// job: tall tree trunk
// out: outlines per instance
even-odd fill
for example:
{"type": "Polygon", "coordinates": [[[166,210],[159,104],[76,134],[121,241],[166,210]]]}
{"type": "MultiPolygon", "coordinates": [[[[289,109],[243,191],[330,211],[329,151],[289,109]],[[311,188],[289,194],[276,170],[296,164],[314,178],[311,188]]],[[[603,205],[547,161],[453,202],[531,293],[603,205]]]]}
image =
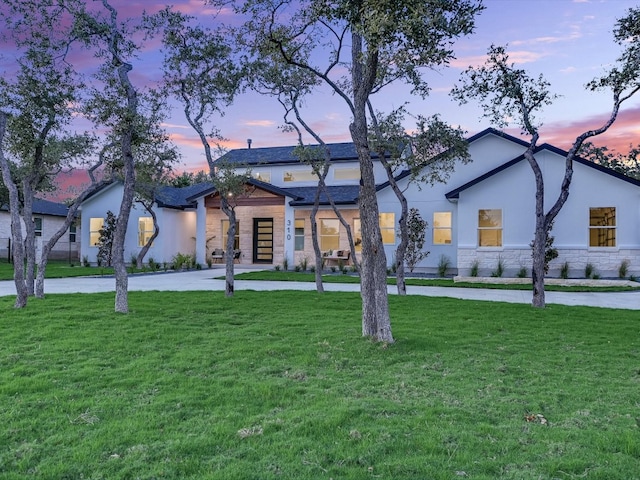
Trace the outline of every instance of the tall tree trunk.
{"type": "Polygon", "coordinates": [[[156,238],[159,236],[160,230],[155,211],[153,209],[153,200],[149,202],[143,201],[138,202],[141,203],[152,218],[154,228],[154,232],[141,249],[136,258],[136,267],[138,270],[142,269],[144,259],[156,238]]]}
{"type": "Polygon", "coordinates": [[[24,247],[20,217],[20,207],[18,189],[11,175],[9,162],[6,158],[2,147],[7,123],[7,116],[4,112],[0,111],[0,166],[3,181],[9,193],[9,206],[11,221],[11,233],[13,245],[12,250],[12,257],[14,265],[14,281],[17,293],[16,300],[14,304],[14,308],[22,308],[27,305],[28,293],[24,275],[24,247]]]}
{"type": "Polygon", "coordinates": [[[22,216],[25,227],[25,239],[24,243],[25,247],[26,266],[25,271],[25,280],[28,296],[34,296],[36,257],[36,245],[35,226],[33,218],[33,207],[34,193],[32,187],[32,181],[31,176],[27,176],[23,182],[23,201],[22,216]]]}
{"type": "Polygon", "coordinates": [[[226,242],[225,267],[225,293],[226,297],[232,297],[234,294],[234,263],[236,227],[236,216],[234,208],[228,202],[224,195],[220,195],[220,205],[222,210],[228,218],[229,225],[226,242]]]}
{"type": "Polygon", "coordinates": [[[319,186],[318,186],[314,200],[314,204],[310,213],[310,218],[312,237],[312,241],[315,257],[315,277],[316,289],[318,293],[324,293],[324,289],[322,277],[323,265],[322,253],[319,245],[317,221],[316,219],[319,208],[320,190],[319,186]]]}
{"type": "Polygon", "coordinates": [[[387,261],[380,229],[374,170],[368,143],[366,109],[367,100],[375,80],[377,58],[368,57],[366,71],[363,65],[362,37],[356,33],[352,33],[352,84],[355,88],[354,95],[353,121],[350,125],[350,132],[358,154],[361,174],[361,183],[359,200],[362,234],[361,290],[362,306],[362,329],[363,335],[378,341],[393,343],[391,328],[386,280],[387,261]]]}

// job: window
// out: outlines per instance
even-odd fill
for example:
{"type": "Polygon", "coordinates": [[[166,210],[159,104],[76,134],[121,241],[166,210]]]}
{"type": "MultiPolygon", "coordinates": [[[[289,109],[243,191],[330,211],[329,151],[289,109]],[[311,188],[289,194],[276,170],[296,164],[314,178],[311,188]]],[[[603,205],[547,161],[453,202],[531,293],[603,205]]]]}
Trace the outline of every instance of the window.
{"type": "Polygon", "coordinates": [[[342,168],[334,168],[334,180],[360,180],[360,167],[344,167],[342,168]]]}
{"type": "Polygon", "coordinates": [[[395,213],[379,213],[379,222],[382,238],[384,244],[395,244],[395,213]]]}
{"type": "Polygon", "coordinates": [[[294,228],[294,238],[295,248],[294,246],[295,251],[304,251],[304,241],[305,219],[295,219],[294,228]]]}
{"type": "Polygon", "coordinates": [[[99,245],[100,235],[100,231],[104,225],[104,218],[90,218],[90,228],[89,226],[90,233],[90,237],[89,242],[90,246],[94,246],[94,247],[99,245]]]}
{"type": "Polygon", "coordinates": [[[69,228],[69,241],[70,243],[74,243],[78,240],[76,240],[77,231],[77,227],[75,223],[72,223],[69,228]]]}
{"type": "Polygon", "coordinates": [[[361,252],[362,248],[362,239],[361,226],[361,222],[359,218],[355,218],[353,221],[353,230],[352,234],[354,239],[355,249],[356,252],[361,252]]]}
{"type": "Polygon", "coordinates": [[[40,217],[34,217],[33,220],[35,228],[35,236],[37,237],[42,237],[43,219],[40,217]]]}
{"type": "Polygon", "coordinates": [[[141,247],[145,246],[153,234],[154,230],[153,217],[140,217],[138,221],[138,246],[141,247]]]}
{"type": "Polygon", "coordinates": [[[616,247],[616,207],[589,208],[589,247],[616,247]]]}
{"type": "Polygon", "coordinates": [[[340,224],[338,219],[320,219],[320,248],[322,251],[335,250],[339,249],[339,226],[340,224]]]}
{"type": "Polygon", "coordinates": [[[444,245],[451,244],[452,240],[452,216],[451,212],[434,212],[433,219],[433,245],[444,245]]]}
{"type": "Polygon", "coordinates": [[[284,182],[299,182],[316,181],[318,178],[313,172],[312,170],[296,170],[290,171],[285,172],[283,178],[284,182]]]}
{"type": "MultiPolygon", "coordinates": [[[[221,226],[222,236],[221,240],[222,248],[225,249],[227,242],[227,236],[229,228],[229,220],[223,219],[221,222],[221,226]]],[[[234,243],[234,250],[240,250],[239,244],[240,230],[239,226],[239,222],[236,222],[236,227],[234,243]]]]}
{"type": "Polygon", "coordinates": [[[478,247],[502,247],[502,209],[480,209],[478,216],[478,247]]]}
{"type": "Polygon", "coordinates": [[[253,171],[250,175],[255,179],[263,182],[270,183],[271,180],[271,176],[270,172],[266,171],[261,172],[253,171]]]}

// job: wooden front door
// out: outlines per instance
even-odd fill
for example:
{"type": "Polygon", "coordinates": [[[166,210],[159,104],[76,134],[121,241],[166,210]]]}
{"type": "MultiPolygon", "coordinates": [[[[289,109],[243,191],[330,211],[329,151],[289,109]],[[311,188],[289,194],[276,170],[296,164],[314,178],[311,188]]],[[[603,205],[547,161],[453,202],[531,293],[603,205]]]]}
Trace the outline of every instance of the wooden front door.
{"type": "Polygon", "coordinates": [[[253,263],[273,263],[273,218],[254,218],[253,233],[253,263]]]}

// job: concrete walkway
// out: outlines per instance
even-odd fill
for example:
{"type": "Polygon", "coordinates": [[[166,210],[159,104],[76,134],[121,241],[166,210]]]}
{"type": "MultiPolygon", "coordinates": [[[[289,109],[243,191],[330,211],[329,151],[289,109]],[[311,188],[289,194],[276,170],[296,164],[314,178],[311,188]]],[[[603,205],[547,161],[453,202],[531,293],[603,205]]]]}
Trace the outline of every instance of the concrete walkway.
{"type": "MultiPolygon", "coordinates": [[[[129,277],[129,291],[223,291],[225,285],[223,280],[215,280],[214,277],[224,276],[224,268],[215,268],[196,271],[134,275],[129,277]]],[[[531,304],[532,291],[442,287],[428,287],[408,286],[407,291],[409,295],[415,295],[513,303],[531,304]]],[[[564,292],[546,292],[546,303],[551,304],[576,305],[611,308],[640,310],[640,290],[631,292],[588,292],[584,293],[564,292]]],[[[113,277],[73,277],[75,278],[51,279],[45,280],[45,294],[62,293],[90,293],[115,291],[115,281],[113,277]]],[[[247,290],[262,291],[285,290],[298,290],[311,291],[315,290],[315,282],[276,282],[235,280],[235,291],[247,290]]],[[[325,291],[344,291],[359,292],[359,284],[324,283],[325,291]]],[[[16,295],[13,281],[0,281],[0,296],[16,295]]],[[[256,269],[236,268],[235,272],[238,274],[256,269]]],[[[395,286],[388,286],[389,294],[397,293],[395,286]]]]}

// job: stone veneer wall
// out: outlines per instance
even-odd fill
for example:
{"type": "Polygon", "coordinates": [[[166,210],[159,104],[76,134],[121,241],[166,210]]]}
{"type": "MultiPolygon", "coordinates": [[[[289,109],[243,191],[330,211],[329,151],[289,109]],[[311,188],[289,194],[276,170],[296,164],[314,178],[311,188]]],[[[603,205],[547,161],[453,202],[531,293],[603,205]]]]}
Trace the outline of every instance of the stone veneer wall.
{"type": "MultiPolygon", "coordinates": [[[[640,249],[600,249],[596,250],[580,249],[558,249],[559,256],[551,262],[548,277],[559,277],[561,266],[567,261],[569,265],[569,277],[576,278],[583,278],[585,274],[585,267],[589,263],[595,267],[595,273],[604,278],[610,277],[617,278],[620,265],[625,260],[629,261],[628,275],[640,276],[640,249]]],[[[503,261],[505,268],[504,277],[515,277],[523,265],[527,270],[527,275],[531,276],[531,248],[516,248],[499,250],[478,250],[470,248],[458,248],[458,269],[459,275],[469,275],[474,261],[479,261],[479,276],[490,276],[496,269],[499,258],[503,261]]]]}

